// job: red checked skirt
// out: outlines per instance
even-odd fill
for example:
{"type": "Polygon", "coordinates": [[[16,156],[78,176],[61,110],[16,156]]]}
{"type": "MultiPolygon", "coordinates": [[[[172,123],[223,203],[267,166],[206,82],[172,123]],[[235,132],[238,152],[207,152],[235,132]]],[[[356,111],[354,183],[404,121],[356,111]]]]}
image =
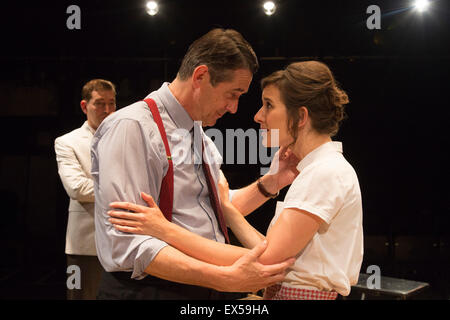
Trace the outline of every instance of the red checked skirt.
{"type": "Polygon", "coordinates": [[[329,291],[310,290],[306,289],[294,288],[283,286],[279,284],[266,288],[264,294],[264,299],[267,300],[335,300],[338,296],[337,292],[329,291]]]}

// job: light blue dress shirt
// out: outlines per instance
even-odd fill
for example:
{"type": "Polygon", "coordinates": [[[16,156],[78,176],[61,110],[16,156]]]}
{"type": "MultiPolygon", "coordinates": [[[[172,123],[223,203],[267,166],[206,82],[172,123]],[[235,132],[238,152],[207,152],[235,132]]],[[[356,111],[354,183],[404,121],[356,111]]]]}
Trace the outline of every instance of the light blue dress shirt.
{"type": "MultiPolygon", "coordinates": [[[[168,163],[164,146],[158,128],[146,103],[140,101],[119,110],[106,118],[99,127],[94,136],[91,151],[95,198],[95,235],[98,258],[107,272],[124,271],[132,271],[132,278],[141,279],[147,275],[144,271],[161,249],[168,245],[159,239],[148,236],[124,233],[116,230],[108,220],[109,203],[115,201],[127,201],[142,205],[148,205],[139,197],[142,191],[150,194],[158,204],[162,180],[167,171],[168,163]]],[[[155,99],[166,131],[174,165],[174,181],[173,222],[206,238],[224,243],[224,239],[210,202],[206,180],[199,158],[200,154],[194,146],[194,137],[201,136],[204,140],[206,149],[211,158],[210,162],[211,172],[217,186],[222,158],[217,148],[198,123],[193,121],[171,92],[167,82],[159,89],[151,93],[147,98],[155,99]]]]}

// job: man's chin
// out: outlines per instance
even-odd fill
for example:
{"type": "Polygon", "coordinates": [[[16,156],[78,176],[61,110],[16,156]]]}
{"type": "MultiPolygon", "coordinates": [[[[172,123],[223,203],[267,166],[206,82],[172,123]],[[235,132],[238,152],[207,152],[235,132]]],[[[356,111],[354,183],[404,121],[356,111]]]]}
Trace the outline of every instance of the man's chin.
{"type": "Polygon", "coordinates": [[[218,119],[211,119],[213,120],[208,120],[202,123],[202,126],[205,127],[214,126],[216,123],[218,119]]]}

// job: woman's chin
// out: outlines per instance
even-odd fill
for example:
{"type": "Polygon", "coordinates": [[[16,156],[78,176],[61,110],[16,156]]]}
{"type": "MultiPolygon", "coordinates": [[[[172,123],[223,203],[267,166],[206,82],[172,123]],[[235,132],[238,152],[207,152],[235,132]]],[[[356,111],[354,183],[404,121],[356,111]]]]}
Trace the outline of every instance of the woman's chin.
{"type": "Polygon", "coordinates": [[[273,143],[269,140],[265,138],[263,138],[262,141],[262,145],[266,148],[270,148],[279,147],[279,144],[277,143],[273,143]]]}
{"type": "Polygon", "coordinates": [[[273,135],[271,131],[267,131],[266,129],[262,129],[260,132],[262,139],[262,145],[267,148],[270,148],[279,147],[279,141],[278,134],[273,135]]]}

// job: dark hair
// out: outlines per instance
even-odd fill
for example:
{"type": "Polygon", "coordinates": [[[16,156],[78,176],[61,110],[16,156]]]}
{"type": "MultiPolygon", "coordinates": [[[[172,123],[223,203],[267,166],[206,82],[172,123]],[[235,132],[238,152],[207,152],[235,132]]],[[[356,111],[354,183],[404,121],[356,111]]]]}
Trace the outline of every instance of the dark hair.
{"type": "Polygon", "coordinates": [[[249,70],[252,74],[256,73],[259,67],[258,61],[255,53],[250,45],[239,32],[231,29],[213,29],[192,43],[184,57],[177,75],[181,80],[185,80],[191,76],[196,67],[203,65],[208,66],[211,82],[214,87],[218,83],[231,80],[231,71],[244,68],[249,70]]]}
{"type": "Polygon", "coordinates": [[[298,124],[300,116],[298,110],[302,106],[306,107],[311,118],[312,126],[317,132],[327,134],[334,136],[338,131],[340,122],[345,118],[344,105],[349,103],[348,96],[337,84],[330,69],[323,63],[316,61],[306,61],[289,64],[286,69],[277,71],[262,79],[261,83],[262,89],[269,85],[275,85],[280,91],[281,98],[287,109],[289,121],[289,131],[296,140],[297,136],[298,124]]]}
{"type": "Polygon", "coordinates": [[[116,93],[115,85],[111,82],[107,80],[101,79],[95,79],[88,81],[83,87],[81,93],[82,99],[88,101],[92,98],[92,92],[95,91],[110,90],[114,92],[115,95],[116,93]]]}

